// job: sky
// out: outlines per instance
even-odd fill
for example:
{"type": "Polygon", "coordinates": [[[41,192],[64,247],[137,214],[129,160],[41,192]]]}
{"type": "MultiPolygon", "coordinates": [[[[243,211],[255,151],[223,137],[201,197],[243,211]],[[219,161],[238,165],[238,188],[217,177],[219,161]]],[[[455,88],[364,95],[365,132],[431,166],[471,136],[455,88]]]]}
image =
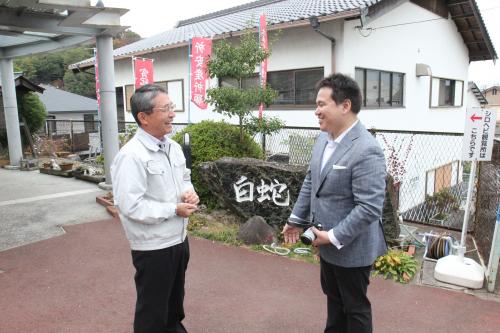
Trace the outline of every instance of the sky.
{"type": "MultiPolygon", "coordinates": [[[[139,1],[134,0],[103,0],[105,7],[112,7],[127,8],[131,10],[121,18],[121,25],[131,26],[131,30],[137,33],[143,37],[148,37],[172,29],[178,21],[250,2],[251,0],[146,0],[139,1]]],[[[480,9],[485,24],[498,56],[500,56],[500,20],[494,18],[500,16],[500,0],[476,0],[480,9]]],[[[500,59],[495,66],[492,61],[481,61],[471,63],[469,70],[469,79],[475,82],[481,88],[485,88],[492,85],[500,85],[500,59]]],[[[93,6],[98,0],[91,0],[93,6]]]]}

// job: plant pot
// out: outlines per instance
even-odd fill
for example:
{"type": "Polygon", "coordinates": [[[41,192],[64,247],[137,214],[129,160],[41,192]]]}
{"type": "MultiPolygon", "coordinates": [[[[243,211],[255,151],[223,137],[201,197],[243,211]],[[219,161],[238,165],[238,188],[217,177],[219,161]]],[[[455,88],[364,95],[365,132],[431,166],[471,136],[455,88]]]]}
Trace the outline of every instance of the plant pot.
{"type": "Polygon", "coordinates": [[[65,151],[58,151],[57,153],[56,151],[56,156],[60,158],[64,158],[70,155],[72,153],[65,151]]]}
{"type": "Polygon", "coordinates": [[[62,171],[68,171],[72,170],[73,166],[73,163],[60,163],[59,165],[62,171]]]}

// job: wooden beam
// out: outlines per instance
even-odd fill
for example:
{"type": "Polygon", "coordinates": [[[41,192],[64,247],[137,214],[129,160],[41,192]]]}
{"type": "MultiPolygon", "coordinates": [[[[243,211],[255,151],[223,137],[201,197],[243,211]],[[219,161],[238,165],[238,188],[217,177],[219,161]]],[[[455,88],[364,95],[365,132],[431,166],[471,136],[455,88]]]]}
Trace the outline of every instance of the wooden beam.
{"type": "Polygon", "coordinates": [[[450,17],[453,19],[458,19],[474,17],[474,13],[464,13],[466,14],[461,14],[453,16],[450,17]]]}
{"type": "Polygon", "coordinates": [[[464,43],[468,45],[473,44],[483,44],[486,42],[483,40],[479,40],[477,41],[468,41],[464,43]]]}
{"type": "Polygon", "coordinates": [[[447,0],[446,3],[448,6],[452,6],[466,4],[470,4],[469,0],[447,0]]]}
{"type": "Polygon", "coordinates": [[[459,33],[468,32],[481,32],[481,29],[478,27],[474,28],[470,28],[462,29],[458,30],[459,33]]]}

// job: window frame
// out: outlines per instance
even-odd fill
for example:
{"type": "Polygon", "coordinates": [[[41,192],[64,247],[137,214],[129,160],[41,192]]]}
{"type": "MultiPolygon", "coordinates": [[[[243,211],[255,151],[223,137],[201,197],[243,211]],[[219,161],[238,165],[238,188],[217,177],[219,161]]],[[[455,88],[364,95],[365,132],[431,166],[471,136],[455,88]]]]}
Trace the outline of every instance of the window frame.
{"type": "MultiPolygon", "coordinates": [[[[176,108],[175,112],[185,112],[185,92],[184,79],[180,78],[181,79],[173,79],[169,80],[155,81],[154,84],[158,84],[165,88],[168,94],[168,83],[173,82],[180,82],[181,90],[181,100],[182,102],[180,106],[176,104],[176,108]]],[[[135,84],[128,84],[123,86],[125,102],[125,111],[131,113],[131,109],[130,100],[131,96],[135,93],[135,84]]]]}
{"type": "MultiPolygon", "coordinates": [[[[363,70],[363,85],[360,89],[362,93],[361,109],[372,110],[385,109],[405,109],[405,102],[406,98],[405,89],[406,73],[394,71],[376,69],[372,68],[360,67],[355,67],[355,75],[357,70],[363,70]],[[367,71],[373,71],[378,72],[378,106],[372,106],[374,105],[366,106],[367,73],[367,71]],[[391,104],[382,106],[380,101],[381,99],[382,88],[381,90],[382,72],[390,75],[389,91],[391,104]],[[401,104],[397,105],[393,105],[393,90],[394,74],[400,75],[402,76],[402,80],[401,84],[402,88],[401,95],[401,104]]],[[[356,74],[354,78],[356,81],[356,74]]]]}
{"type": "Polygon", "coordinates": [[[455,108],[459,108],[463,107],[465,86],[464,81],[462,80],[448,78],[436,76],[431,76],[430,82],[429,103],[429,108],[432,109],[438,109],[455,108]],[[434,79],[439,79],[441,83],[441,80],[446,80],[455,81],[454,94],[456,97],[456,92],[457,82],[461,82],[462,86],[461,93],[461,97],[460,104],[458,105],[439,105],[439,90],[438,93],[438,105],[433,106],[432,103],[433,92],[434,84],[434,79]]]}
{"type": "Polygon", "coordinates": [[[96,115],[92,113],[87,113],[83,114],[84,129],[85,133],[95,133],[97,132],[97,128],[95,118],[96,115]],[[85,119],[89,117],[90,115],[92,118],[92,120],[85,119]]]}
{"type": "Polygon", "coordinates": [[[165,84],[164,86],[162,85],[160,86],[164,87],[168,95],[168,83],[173,82],[180,82],[180,84],[182,89],[181,96],[182,106],[183,107],[179,108],[181,105],[177,105],[177,103],[174,103],[176,107],[176,111],[175,109],[174,112],[184,112],[185,110],[185,106],[184,79],[173,79],[169,80],[155,81],[154,84],[165,84]]]}
{"type": "MultiPolygon", "coordinates": [[[[272,104],[266,109],[271,110],[309,110],[312,108],[316,108],[316,104],[314,100],[314,103],[310,104],[272,104]]],[[[321,70],[323,73],[319,80],[324,79],[324,67],[309,67],[305,68],[301,68],[282,70],[272,71],[268,71],[268,78],[267,85],[270,86],[269,81],[269,74],[280,73],[293,72],[293,92],[295,98],[296,93],[295,84],[296,80],[295,73],[298,72],[312,70],[321,70]]],[[[222,85],[222,81],[225,79],[220,77],[218,86],[221,87],[222,85]]],[[[259,73],[255,73],[254,77],[259,77],[259,73]]]]}
{"type": "MultiPolygon", "coordinates": [[[[269,83],[269,75],[275,73],[280,73],[293,72],[293,87],[294,100],[296,100],[296,72],[310,71],[315,70],[322,70],[323,74],[319,80],[323,79],[325,74],[324,75],[324,67],[309,67],[305,68],[300,68],[284,70],[274,71],[269,71],[267,75],[268,77],[268,85],[269,83]]],[[[309,110],[312,108],[316,108],[316,102],[310,104],[271,104],[267,109],[274,110],[309,110]]]]}

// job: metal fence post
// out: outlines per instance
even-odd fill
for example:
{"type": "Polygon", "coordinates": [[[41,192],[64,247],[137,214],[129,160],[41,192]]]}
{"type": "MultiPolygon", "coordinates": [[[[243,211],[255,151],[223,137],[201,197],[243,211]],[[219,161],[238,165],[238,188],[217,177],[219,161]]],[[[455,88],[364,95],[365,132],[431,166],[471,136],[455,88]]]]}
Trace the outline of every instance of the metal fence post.
{"type": "Polygon", "coordinates": [[[262,133],[262,148],[264,155],[264,159],[266,159],[266,134],[264,133],[262,133]]]}
{"type": "Polygon", "coordinates": [[[73,122],[74,121],[70,120],[70,136],[71,148],[71,152],[75,151],[74,150],[74,146],[73,135],[74,137],[73,128],[73,122]]]}
{"type": "Polygon", "coordinates": [[[492,246],[486,274],[487,280],[487,288],[489,292],[494,292],[496,279],[496,275],[497,275],[500,258],[500,204],[499,204],[497,216],[495,225],[494,234],[492,241],[492,246]]]}

